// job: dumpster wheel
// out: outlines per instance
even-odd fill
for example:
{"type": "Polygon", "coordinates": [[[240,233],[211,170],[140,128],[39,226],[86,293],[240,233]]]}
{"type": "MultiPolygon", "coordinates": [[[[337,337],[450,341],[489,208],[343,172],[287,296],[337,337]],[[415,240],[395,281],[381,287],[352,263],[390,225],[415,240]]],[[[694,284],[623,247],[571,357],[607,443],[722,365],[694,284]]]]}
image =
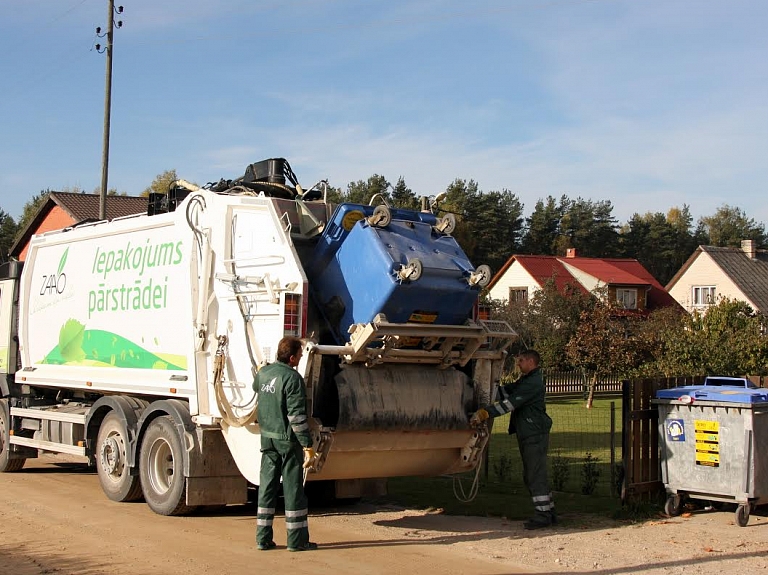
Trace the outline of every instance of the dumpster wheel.
{"type": "Polygon", "coordinates": [[[745,527],[748,523],[751,507],[750,502],[745,504],[739,504],[735,513],[736,519],[736,523],[741,527],[745,527]]]}
{"type": "Polygon", "coordinates": [[[680,515],[683,505],[683,497],[679,494],[670,494],[665,503],[664,510],[666,514],[672,517],[680,515]]]}

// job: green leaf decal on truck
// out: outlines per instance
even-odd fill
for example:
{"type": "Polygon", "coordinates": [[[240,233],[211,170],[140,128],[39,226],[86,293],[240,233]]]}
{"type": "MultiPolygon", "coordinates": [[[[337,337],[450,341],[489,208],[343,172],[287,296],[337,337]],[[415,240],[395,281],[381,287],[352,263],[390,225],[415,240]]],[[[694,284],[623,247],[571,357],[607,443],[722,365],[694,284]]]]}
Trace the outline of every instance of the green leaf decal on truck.
{"type": "Polygon", "coordinates": [[[72,363],[81,361],[85,358],[85,354],[82,349],[85,327],[81,323],[74,319],[69,319],[62,327],[59,334],[59,342],[58,349],[62,358],[65,362],[72,363]]]}
{"type": "Polygon", "coordinates": [[[86,330],[84,325],[74,319],[69,319],[61,328],[59,336],[59,344],[38,363],[62,365],[85,365],[97,367],[108,367],[162,370],[185,370],[187,364],[186,357],[178,354],[153,353],[118,334],[102,330],[86,330]]]}
{"type": "Polygon", "coordinates": [[[67,247],[62,256],[60,260],[58,268],[57,275],[60,275],[62,272],[67,259],[69,248],[70,247],[67,247]]]}

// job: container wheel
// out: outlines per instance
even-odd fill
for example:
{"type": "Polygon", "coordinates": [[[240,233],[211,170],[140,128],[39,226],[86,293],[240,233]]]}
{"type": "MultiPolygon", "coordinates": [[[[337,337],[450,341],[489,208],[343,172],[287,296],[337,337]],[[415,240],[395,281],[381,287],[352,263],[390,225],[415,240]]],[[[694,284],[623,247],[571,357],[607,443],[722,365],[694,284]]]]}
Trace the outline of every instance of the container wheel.
{"type": "Polygon", "coordinates": [[[11,458],[10,445],[10,412],[7,400],[0,400],[0,472],[15,472],[21,470],[25,463],[26,459],[22,458],[11,458]]]}
{"type": "Polygon", "coordinates": [[[672,516],[678,516],[682,510],[683,500],[682,496],[679,494],[673,494],[669,495],[665,503],[664,510],[667,515],[672,516]]]}
{"type": "Polygon", "coordinates": [[[129,438],[123,419],[114,411],[106,415],[99,428],[96,447],[96,464],[97,472],[102,489],[109,499],[119,502],[126,502],[139,500],[142,494],[139,476],[131,474],[131,470],[128,464],[129,438]]]}
{"type": "Polygon", "coordinates": [[[484,264],[477,267],[476,272],[481,275],[481,276],[477,283],[481,287],[486,287],[490,282],[492,278],[491,268],[487,265],[484,264]]]}
{"type": "Polygon", "coordinates": [[[741,527],[745,527],[748,523],[750,512],[750,503],[738,505],[736,512],[735,511],[736,523],[741,527]]]}
{"type": "Polygon", "coordinates": [[[456,219],[453,213],[448,213],[440,219],[438,227],[443,234],[449,235],[455,230],[456,226],[456,219]]]}
{"type": "Polygon", "coordinates": [[[411,281],[417,281],[422,276],[423,270],[423,264],[418,258],[414,258],[408,262],[407,268],[408,272],[408,279],[411,281]]]}
{"type": "Polygon", "coordinates": [[[183,443],[170,416],[161,416],[150,423],[142,440],[139,461],[139,466],[142,491],[146,502],[153,511],[161,515],[183,515],[193,509],[186,505],[186,482],[183,469],[183,443]]]}
{"type": "Polygon", "coordinates": [[[390,209],[386,206],[382,205],[375,206],[372,216],[368,220],[371,225],[377,227],[384,228],[388,226],[391,222],[392,218],[390,209]]]}

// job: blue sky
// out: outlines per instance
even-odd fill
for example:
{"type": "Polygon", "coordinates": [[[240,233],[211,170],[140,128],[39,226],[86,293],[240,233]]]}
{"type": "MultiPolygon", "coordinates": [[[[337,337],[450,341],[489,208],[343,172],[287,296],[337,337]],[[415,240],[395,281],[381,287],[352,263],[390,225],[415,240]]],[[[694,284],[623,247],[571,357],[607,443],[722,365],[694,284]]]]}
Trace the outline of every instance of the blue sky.
{"type": "MultiPolygon", "coordinates": [[[[378,172],[394,183],[400,175],[417,194],[435,194],[457,178],[476,180],[483,191],[508,189],[519,196],[528,215],[540,197],[566,195],[614,202],[614,214],[622,223],[635,212],[662,211],[688,203],[695,218],[711,214],[724,203],[739,207],[759,222],[768,222],[768,1],[751,0],[318,0],[124,0],[123,27],[115,32],[109,186],[138,195],[159,173],[172,168],[185,179],[201,183],[240,176],[247,164],[269,157],[287,157],[305,188],[323,177],[338,187],[378,172]]],[[[106,27],[106,0],[1,0],[0,9],[0,207],[17,218],[28,198],[42,190],[77,186],[90,192],[100,184],[104,103],[105,56],[94,50],[96,26],[106,27]]]]}

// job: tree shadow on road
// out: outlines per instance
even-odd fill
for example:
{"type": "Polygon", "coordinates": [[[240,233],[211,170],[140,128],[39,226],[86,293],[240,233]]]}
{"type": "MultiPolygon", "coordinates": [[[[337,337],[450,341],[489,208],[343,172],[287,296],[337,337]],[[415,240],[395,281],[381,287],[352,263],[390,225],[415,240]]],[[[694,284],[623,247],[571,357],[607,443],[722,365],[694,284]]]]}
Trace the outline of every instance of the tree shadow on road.
{"type": "MultiPolygon", "coordinates": [[[[696,573],[696,567],[704,564],[728,561],[741,561],[747,559],[762,557],[768,558],[768,552],[743,552],[745,553],[720,554],[704,557],[696,557],[694,561],[690,558],[671,561],[640,563],[630,566],[603,569],[597,568],[586,570],[568,570],[568,573],[576,575],[616,575],[640,573],[648,573],[652,571],[664,572],[674,568],[683,568],[685,572],[696,573]]],[[[536,572],[540,575],[559,575],[564,571],[536,572]]]]}
{"type": "Polygon", "coordinates": [[[36,545],[14,544],[13,546],[0,544],[0,557],[2,557],[1,573],[33,574],[52,573],[86,575],[102,575],[113,572],[113,566],[107,561],[99,563],[72,557],[61,553],[54,552],[36,545]]]}

